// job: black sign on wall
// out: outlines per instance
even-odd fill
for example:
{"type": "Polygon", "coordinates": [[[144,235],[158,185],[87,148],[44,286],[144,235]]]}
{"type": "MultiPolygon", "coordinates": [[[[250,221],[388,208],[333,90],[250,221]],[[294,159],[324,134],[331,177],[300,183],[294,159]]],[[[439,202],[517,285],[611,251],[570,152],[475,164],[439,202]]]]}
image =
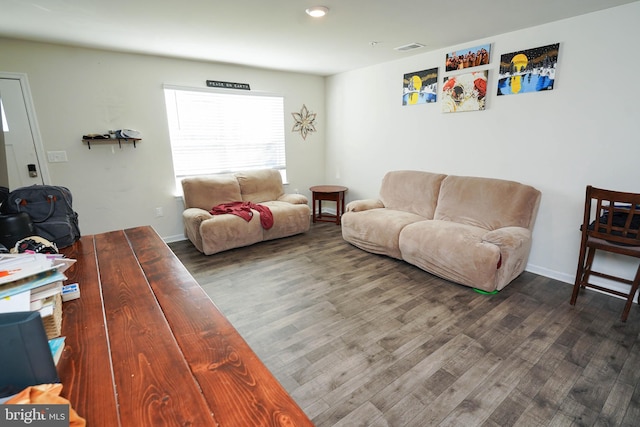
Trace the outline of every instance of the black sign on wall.
{"type": "Polygon", "coordinates": [[[250,90],[250,85],[246,83],[242,83],[228,82],[211,80],[207,80],[205,84],[209,87],[219,88],[232,89],[250,90]]]}

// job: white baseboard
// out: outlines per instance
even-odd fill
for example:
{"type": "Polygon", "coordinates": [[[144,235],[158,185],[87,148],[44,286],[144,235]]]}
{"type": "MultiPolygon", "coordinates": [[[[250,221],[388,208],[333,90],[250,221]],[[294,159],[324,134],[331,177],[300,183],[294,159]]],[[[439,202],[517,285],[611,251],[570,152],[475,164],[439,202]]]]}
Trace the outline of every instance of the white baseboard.
{"type": "Polygon", "coordinates": [[[177,235],[164,237],[162,237],[162,238],[165,243],[170,243],[180,241],[187,240],[186,236],[182,234],[177,235]]]}
{"type": "MultiPolygon", "coordinates": [[[[525,270],[529,272],[553,279],[573,285],[575,282],[575,275],[571,275],[555,271],[538,266],[528,264],[525,270]]],[[[620,292],[628,293],[629,291],[630,285],[626,285],[622,283],[592,276],[588,282],[598,285],[605,286],[608,288],[616,290],[620,292]]],[[[590,288],[591,290],[615,297],[622,299],[626,299],[616,295],[605,293],[596,289],[590,288]]]]}
{"type": "Polygon", "coordinates": [[[525,270],[539,275],[557,280],[565,283],[572,284],[575,282],[575,276],[564,273],[559,272],[535,265],[527,264],[525,270]]]}
{"type": "Polygon", "coordinates": [[[322,209],[322,213],[325,214],[334,215],[336,214],[336,210],[335,208],[327,207],[328,208],[323,207],[322,209]]]}

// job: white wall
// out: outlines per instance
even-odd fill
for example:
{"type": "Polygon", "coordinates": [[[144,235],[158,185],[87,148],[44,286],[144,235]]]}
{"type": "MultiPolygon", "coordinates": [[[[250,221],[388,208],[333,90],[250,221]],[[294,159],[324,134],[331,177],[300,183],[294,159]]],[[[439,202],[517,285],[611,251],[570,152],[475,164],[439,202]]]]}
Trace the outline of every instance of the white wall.
{"type": "MultiPolygon", "coordinates": [[[[640,2],[632,4],[525,30],[474,41],[445,49],[333,76],[327,79],[327,181],[349,187],[348,200],[377,196],[381,179],[386,171],[398,169],[414,169],[451,174],[484,176],[514,180],[533,185],[542,191],[542,201],[534,232],[533,246],[528,270],[569,282],[574,281],[585,188],[588,184],[625,191],[640,192],[640,86],[637,75],[640,70],[640,57],[637,53],[640,36],[640,2]],[[489,68],[487,110],[478,112],[441,113],[441,103],[402,107],[402,78],[405,73],[438,67],[440,88],[444,73],[445,53],[492,42],[491,62],[489,68]],[[554,91],[496,97],[496,91],[500,54],[557,43],[561,44],[554,91]]],[[[623,263],[618,269],[631,271],[629,264],[623,263]]]]}
{"type": "Polygon", "coordinates": [[[67,186],[72,191],[82,233],[90,234],[147,224],[152,224],[163,238],[170,240],[183,237],[181,200],[176,198],[163,90],[163,83],[204,88],[206,79],[249,83],[252,90],[280,94],[285,97],[285,124],[289,187],[309,196],[308,188],[322,181],[324,174],[325,96],[324,77],[262,70],[245,67],[144,56],[20,41],[0,38],[0,71],[26,73],[29,81],[45,151],[66,150],[69,161],[65,163],[48,163],[52,184],[67,186]],[[83,134],[104,132],[122,127],[142,131],[143,139],[134,149],[131,144],[113,145],[93,143],[90,150],[80,141],[83,134]],[[303,104],[318,115],[316,132],[303,140],[299,134],[291,132],[294,120],[290,113],[299,111],[303,104]],[[155,218],[155,207],[163,207],[164,217],[155,218]]]}

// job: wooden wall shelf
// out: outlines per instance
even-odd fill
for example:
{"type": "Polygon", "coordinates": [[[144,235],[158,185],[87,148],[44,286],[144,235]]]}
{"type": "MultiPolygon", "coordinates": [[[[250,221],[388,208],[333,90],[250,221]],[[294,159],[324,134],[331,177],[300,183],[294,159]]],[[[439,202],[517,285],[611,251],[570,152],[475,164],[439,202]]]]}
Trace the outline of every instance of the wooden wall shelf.
{"type": "Polygon", "coordinates": [[[122,142],[132,142],[135,149],[136,147],[136,143],[142,139],[140,138],[97,138],[87,139],[85,138],[81,141],[87,142],[88,148],[91,149],[91,143],[113,143],[116,141],[118,142],[119,148],[122,148],[122,142]]]}

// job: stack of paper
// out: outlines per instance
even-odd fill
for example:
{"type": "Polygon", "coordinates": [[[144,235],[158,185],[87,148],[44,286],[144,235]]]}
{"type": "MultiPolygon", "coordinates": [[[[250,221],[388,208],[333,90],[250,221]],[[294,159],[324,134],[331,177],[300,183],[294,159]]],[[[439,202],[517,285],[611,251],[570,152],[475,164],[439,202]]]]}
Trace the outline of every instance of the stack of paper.
{"type": "Polygon", "coordinates": [[[39,311],[43,317],[50,315],[53,311],[53,300],[56,295],[62,292],[62,285],[66,277],[63,273],[76,261],[65,258],[61,255],[37,254],[1,254],[0,259],[0,313],[22,311],[39,311]]]}

